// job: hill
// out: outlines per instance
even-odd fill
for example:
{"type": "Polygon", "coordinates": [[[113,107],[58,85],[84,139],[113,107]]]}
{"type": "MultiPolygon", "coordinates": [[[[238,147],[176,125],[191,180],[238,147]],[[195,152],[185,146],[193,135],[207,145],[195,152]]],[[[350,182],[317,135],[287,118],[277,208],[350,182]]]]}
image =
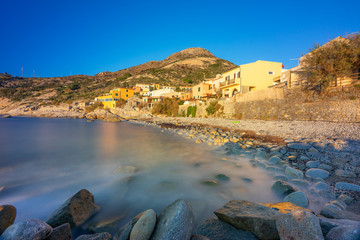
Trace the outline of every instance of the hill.
{"type": "Polygon", "coordinates": [[[218,58],[206,49],[200,48],[190,48],[173,54],[161,61],[152,61],[139,65],[125,69],[113,72],[104,72],[94,75],[96,76],[79,75],[64,77],[38,78],[26,78],[14,77],[8,74],[0,74],[0,97],[7,98],[13,101],[20,101],[25,99],[29,102],[44,102],[44,104],[58,104],[64,102],[71,102],[77,100],[91,100],[102,93],[107,92],[112,88],[121,86],[126,87],[135,85],[137,83],[155,83],[165,85],[184,85],[195,84],[207,78],[212,78],[221,73],[236,66],[236,65],[228,61],[218,58]]]}

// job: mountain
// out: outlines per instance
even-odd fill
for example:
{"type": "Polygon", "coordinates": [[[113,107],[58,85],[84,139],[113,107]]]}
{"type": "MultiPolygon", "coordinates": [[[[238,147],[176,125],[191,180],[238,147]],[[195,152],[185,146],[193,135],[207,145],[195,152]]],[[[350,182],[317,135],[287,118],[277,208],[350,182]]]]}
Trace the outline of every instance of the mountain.
{"type": "Polygon", "coordinates": [[[206,49],[200,48],[189,48],[173,54],[161,61],[152,61],[125,69],[113,72],[104,72],[94,75],[96,76],[79,75],[64,77],[38,78],[26,78],[16,77],[6,74],[0,75],[0,98],[10,99],[12,101],[25,101],[24,104],[31,102],[40,102],[44,104],[58,104],[64,102],[71,102],[77,100],[92,100],[97,96],[108,91],[113,88],[121,86],[132,86],[138,83],[155,83],[165,85],[186,85],[195,84],[207,78],[213,78],[218,74],[237,66],[228,61],[218,58],[206,49]]]}

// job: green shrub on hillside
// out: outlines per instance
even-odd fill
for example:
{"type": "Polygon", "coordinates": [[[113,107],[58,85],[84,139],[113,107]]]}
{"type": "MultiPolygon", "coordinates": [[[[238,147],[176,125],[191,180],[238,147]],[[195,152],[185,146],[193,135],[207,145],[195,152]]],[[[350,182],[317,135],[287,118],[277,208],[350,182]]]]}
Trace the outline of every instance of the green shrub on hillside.
{"type": "Polygon", "coordinates": [[[221,105],[216,101],[210,102],[210,104],[206,109],[206,113],[207,111],[208,115],[214,115],[217,111],[221,109],[222,105],[221,105]]]}
{"type": "Polygon", "coordinates": [[[179,106],[176,98],[164,98],[163,101],[158,103],[154,105],[152,112],[154,114],[164,114],[168,116],[174,116],[174,117],[178,115],[178,112],[179,106]]]}
{"type": "Polygon", "coordinates": [[[195,106],[189,106],[187,110],[187,117],[189,117],[191,115],[193,117],[197,116],[196,115],[197,107],[195,106]]]}

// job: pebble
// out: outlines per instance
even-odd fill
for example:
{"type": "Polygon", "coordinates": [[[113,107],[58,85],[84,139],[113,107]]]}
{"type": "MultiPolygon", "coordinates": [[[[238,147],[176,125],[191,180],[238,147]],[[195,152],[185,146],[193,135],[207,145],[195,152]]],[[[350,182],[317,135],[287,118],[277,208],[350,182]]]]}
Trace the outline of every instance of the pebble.
{"type": "Polygon", "coordinates": [[[341,190],[349,191],[353,191],[360,192],[360,186],[356,184],[347,183],[343,182],[339,182],[335,184],[335,188],[341,190]]]}
{"type": "Polygon", "coordinates": [[[285,173],[287,176],[299,179],[303,179],[304,177],[304,175],[302,171],[288,166],[288,167],[285,168],[285,173]]]}
{"type": "Polygon", "coordinates": [[[325,179],[331,174],[327,171],[322,169],[315,168],[311,168],[306,171],[306,176],[309,178],[315,179],[315,178],[319,177],[323,179],[325,179]]]}
{"type": "Polygon", "coordinates": [[[309,168],[316,168],[321,164],[317,161],[309,161],[306,163],[306,167],[309,168]]]}

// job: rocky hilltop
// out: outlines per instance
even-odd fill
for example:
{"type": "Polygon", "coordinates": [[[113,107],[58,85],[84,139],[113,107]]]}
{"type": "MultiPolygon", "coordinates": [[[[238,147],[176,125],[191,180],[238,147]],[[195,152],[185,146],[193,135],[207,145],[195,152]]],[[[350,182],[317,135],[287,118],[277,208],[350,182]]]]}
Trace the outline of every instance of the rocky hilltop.
{"type": "Polygon", "coordinates": [[[6,113],[6,108],[11,102],[11,110],[21,106],[43,106],[69,104],[80,101],[89,101],[115,87],[126,87],[135,85],[137,83],[155,83],[165,85],[187,85],[194,84],[208,78],[214,77],[219,73],[223,72],[236,66],[236,65],[228,61],[218,58],[206,49],[200,48],[189,48],[171,55],[161,61],[152,61],[125,69],[113,72],[102,72],[94,76],[78,75],[63,77],[35,78],[29,78],[15,77],[8,74],[0,74],[0,113],[6,113]]]}

